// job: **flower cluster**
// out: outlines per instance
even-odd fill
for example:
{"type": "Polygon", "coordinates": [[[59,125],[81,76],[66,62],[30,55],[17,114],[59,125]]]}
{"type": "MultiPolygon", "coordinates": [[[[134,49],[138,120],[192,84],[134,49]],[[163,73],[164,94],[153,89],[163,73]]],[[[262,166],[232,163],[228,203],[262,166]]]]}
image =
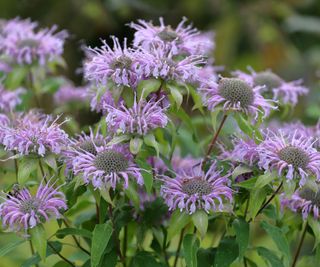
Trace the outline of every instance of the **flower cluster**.
{"type": "Polygon", "coordinates": [[[20,104],[21,102],[21,96],[25,91],[25,90],[20,88],[15,90],[16,91],[11,91],[5,90],[5,89],[0,83],[0,112],[8,113],[14,110],[16,106],[20,104]]]}
{"type": "Polygon", "coordinates": [[[62,86],[61,86],[54,96],[54,100],[56,103],[57,104],[62,104],[70,102],[77,102],[75,101],[84,102],[87,98],[87,87],[75,87],[74,85],[70,84],[66,84],[62,86]]]}

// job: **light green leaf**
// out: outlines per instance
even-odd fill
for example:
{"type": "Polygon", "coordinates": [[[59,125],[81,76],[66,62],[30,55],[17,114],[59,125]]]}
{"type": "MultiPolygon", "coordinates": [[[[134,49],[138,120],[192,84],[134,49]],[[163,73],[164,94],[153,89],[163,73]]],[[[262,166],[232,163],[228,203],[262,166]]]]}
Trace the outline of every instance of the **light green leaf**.
{"type": "Polygon", "coordinates": [[[143,80],[140,82],[139,83],[137,87],[137,94],[139,100],[142,97],[144,99],[151,93],[158,91],[160,89],[161,81],[156,79],[149,79],[147,80],[143,80]]]}
{"type": "Polygon", "coordinates": [[[291,196],[294,192],[296,188],[296,181],[294,180],[285,179],[283,182],[283,186],[284,190],[286,196],[291,196]]]}
{"type": "Polygon", "coordinates": [[[192,234],[189,234],[185,236],[183,240],[183,245],[184,255],[187,267],[197,267],[197,254],[200,244],[199,240],[196,236],[192,234]]]}
{"type": "Polygon", "coordinates": [[[243,174],[252,172],[252,169],[248,166],[244,165],[240,165],[238,166],[233,170],[232,175],[232,179],[234,180],[239,176],[243,174]]]}
{"type": "Polygon", "coordinates": [[[110,142],[109,141],[107,145],[115,145],[123,142],[126,141],[130,140],[130,136],[128,135],[122,135],[114,137],[110,142]]]}
{"type": "Polygon", "coordinates": [[[257,179],[256,183],[255,184],[255,188],[259,189],[264,187],[264,186],[268,184],[276,178],[276,173],[272,172],[268,172],[264,174],[259,176],[257,179]]]}
{"type": "Polygon", "coordinates": [[[257,177],[252,177],[254,178],[251,178],[242,182],[234,184],[234,186],[239,187],[245,188],[249,190],[253,189],[255,185],[255,183],[257,179],[257,177]]]}
{"type": "Polygon", "coordinates": [[[151,193],[153,184],[153,180],[152,167],[144,161],[140,160],[137,159],[136,162],[141,169],[141,173],[143,177],[144,181],[144,185],[146,188],[147,193],[151,193]]]}
{"type": "Polygon", "coordinates": [[[263,187],[263,188],[253,190],[250,192],[249,207],[250,215],[251,213],[251,217],[253,220],[256,216],[264,201],[267,194],[267,192],[266,188],[263,187]]]}
{"type": "Polygon", "coordinates": [[[315,249],[320,243],[320,223],[319,221],[314,219],[313,217],[309,216],[308,217],[308,223],[312,230],[315,238],[315,242],[314,247],[315,249]]]}
{"type": "Polygon", "coordinates": [[[242,132],[246,134],[248,136],[252,138],[253,137],[253,133],[254,131],[252,127],[251,128],[251,123],[247,120],[245,119],[241,113],[235,113],[234,119],[235,118],[236,120],[238,125],[242,132]]]}
{"type": "Polygon", "coordinates": [[[28,157],[24,157],[20,162],[19,160],[18,169],[18,180],[19,184],[24,185],[28,180],[33,172],[37,169],[38,165],[38,160],[34,158],[28,157]]]}
{"type": "Polygon", "coordinates": [[[140,198],[138,193],[133,183],[129,183],[128,187],[125,191],[125,193],[130,200],[134,204],[135,208],[139,209],[140,203],[140,198]]]}
{"type": "Polygon", "coordinates": [[[63,238],[68,235],[77,235],[88,238],[92,239],[92,233],[89,231],[85,229],[71,228],[62,228],[64,229],[59,229],[56,233],[57,238],[63,238]]]}
{"type": "Polygon", "coordinates": [[[108,222],[104,224],[97,224],[94,229],[93,232],[91,250],[91,267],[95,267],[99,265],[101,259],[107,246],[113,231],[113,229],[110,222],[108,222]]]}
{"type": "Polygon", "coordinates": [[[203,210],[197,210],[196,212],[192,214],[192,220],[195,226],[200,233],[202,238],[204,238],[205,234],[207,233],[208,223],[208,214],[203,210]]]}
{"type": "Polygon", "coordinates": [[[183,100],[183,97],[178,87],[175,86],[170,84],[167,84],[168,89],[170,90],[171,96],[172,96],[174,100],[177,105],[177,106],[179,109],[181,105],[183,100]]]}
{"type": "Polygon", "coordinates": [[[172,238],[174,236],[177,234],[179,234],[182,229],[190,222],[191,218],[192,217],[185,212],[180,212],[180,210],[176,210],[172,215],[170,221],[168,229],[167,242],[169,242],[172,238]]]}
{"type": "Polygon", "coordinates": [[[55,171],[57,170],[57,166],[56,159],[54,154],[50,154],[46,155],[43,159],[43,160],[45,163],[46,164],[55,171]]]}
{"type": "Polygon", "coordinates": [[[236,235],[236,240],[238,244],[239,248],[239,259],[242,260],[243,256],[244,256],[248,246],[249,242],[249,224],[242,218],[238,218],[234,220],[232,225],[233,225],[236,235]]]}
{"type": "Polygon", "coordinates": [[[138,137],[135,137],[130,140],[130,152],[135,155],[139,153],[141,149],[142,143],[143,145],[143,141],[142,139],[138,137]]]}
{"type": "Polygon", "coordinates": [[[18,241],[11,242],[7,244],[2,246],[0,249],[0,257],[3,257],[4,256],[20,245],[26,241],[27,240],[16,240],[18,241]]]}
{"type": "Polygon", "coordinates": [[[155,138],[155,136],[151,133],[150,133],[144,136],[144,143],[149,146],[153,147],[156,151],[157,155],[158,158],[159,156],[159,145],[155,138]]]}
{"type": "Polygon", "coordinates": [[[266,248],[262,247],[258,247],[257,250],[258,254],[262,257],[267,261],[269,261],[272,267],[284,267],[284,266],[282,262],[277,256],[274,252],[266,248]]]}
{"type": "Polygon", "coordinates": [[[46,234],[45,230],[42,224],[40,224],[34,227],[29,230],[29,234],[31,235],[31,241],[35,249],[39,254],[42,260],[45,261],[46,255],[46,249],[47,245],[46,234]]]}

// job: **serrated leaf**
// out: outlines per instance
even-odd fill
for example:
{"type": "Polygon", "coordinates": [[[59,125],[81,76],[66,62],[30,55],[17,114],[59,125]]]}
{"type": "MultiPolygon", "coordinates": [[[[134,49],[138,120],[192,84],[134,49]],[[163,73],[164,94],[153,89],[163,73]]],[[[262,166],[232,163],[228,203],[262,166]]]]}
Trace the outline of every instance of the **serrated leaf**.
{"type": "Polygon", "coordinates": [[[56,159],[54,154],[50,154],[46,155],[43,159],[44,163],[49,166],[49,167],[55,171],[57,170],[57,166],[56,159]]]}
{"type": "Polygon", "coordinates": [[[108,222],[104,224],[97,224],[94,229],[93,232],[92,236],[91,255],[91,267],[95,267],[98,266],[106,248],[110,239],[112,235],[113,229],[110,222],[108,222]]]}
{"type": "Polygon", "coordinates": [[[71,228],[62,228],[64,229],[59,229],[56,233],[57,238],[63,238],[68,235],[77,235],[88,238],[92,239],[92,233],[89,231],[85,229],[71,228]]]}
{"type": "Polygon", "coordinates": [[[264,186],[268,184],[276,178],[276,173],[272,172],[268,172],[264,174],[259,176],[257,179],[256,183],[255,184],[255,188],[259,189],[264,187],[264,186]]]}
{"type": "Polygon", "coordinates": [[[252,219],[254,219],[256,216],[264,201],[267,195],[267,191],[265,187],[262,188],[253,190],[250,192],[249,207],[250,214],[252,219]]]}
{"type": "Polygon", "coordinates": [[[169,242],[172,238],[174,236],[177,234],[179,234],[182,229],[190,222],[191,218],[192,217],[185,212],[180,212],[180,210],[176,210],[172,215],[170,221],[168,229],[167,242],[169,242]]]}
{"type": "Polygon", "coordinates": [[[136,162],[141,169],[141,174],[143,177],[144,181],[144,185],[146,189],[147,193],[151,193],[153,184],[153,177],[152,170],[151,166],[144,161],[140,160],[136,160],[136,162]]]}
{"type": "Polygon", "coordinates": [[[271,264],[272,267],[284,267],[283,263],[282,262],[276,255],[274,252],[266,248],[262,247],[258,247],[257,250],[258,254],[271,264]]]}
{"type": "Polygon", "coordinates": [[[18,167],[18,180],[19,184],[24,185],[28,180],[33,172],[37,169],[38,165],[38,160],[34,158],[26,157],[25,157],[19,162],[18,167]]]}
{"type": "Polygon", "coordinates": [[[204,238],[205,234],[207,233],[208,225],[208,214],[203,210],[197,210],[196,212],[192,214],[192,220],[196,228],[200,233],[202,238],[204,238]]]}
{"type": "Polygon", "coordinates": [[[151,93],[158,91],[160,89],[161,81],[156,79],[149,79],[147,80],[143,80],[140,82],[139,83],[137,87],[137,94],[139,100],[142,97],[144,99],[151,93]]]}
{"type": "Polygon", "coordinates": [[[42,224],[40,224],[28,230],[30,235],[31,235],[31,241],[35,249],[39,254],[41,259],[44,261],[45,261],[46,255],[47,242],[46,237],[46,233],[44,228],[42,224]]]}
{"type": "Polygon", "coordinates": [[[249,225],[245,220],[241,218],[238,218],[234,220],[232,225],[233,225],[236,235],[236,240],[238,244],[239,248],[239,258],[241,261],[244,256],[249,244],[249,225]]]}
{"type": "Polygon", "coordinates": [[[153,147],[156,151],[157,157],[159,157],[160,149],[159,150],[159,145],[155,138],[155,136],[151,133],[150,133],[144,136],[144,143],[149,146],[153,147]]]}
{"type": "Polygon", "coordinates": [[[27,240],[19,240],[12,242],[2,246],[0,249],[0,257],[3,257],[4,256],[20,245],[26,241],[27,240]]]}
{"type": "Polygon", "coordinates": [[[272,225],[265,221],[263,221],[262,223],[261,221],[261,226],[268,234],[272,239],[278,248],[280,252],[284,255],[287,263],[289,262],[290,256],[290,250],[288,241],[285,235],[281,229],[273,225],[272,225]]]}
{"type": "Polygon", "coordinates": [[[238,256],[239,254],[238,244],[236,242],[235,238],[226,238],[221,241],[217,250],[213,267],[230,267],[230,266],[238,256]]]}
{"type": "Polygon", "coordinates": [[[192,234],[189,234],[185,236],[183,240],[183,247],[184,255],[187,267],[197,267],[197,254],[200,244],[199,240],[196,236],[192,234]]]}

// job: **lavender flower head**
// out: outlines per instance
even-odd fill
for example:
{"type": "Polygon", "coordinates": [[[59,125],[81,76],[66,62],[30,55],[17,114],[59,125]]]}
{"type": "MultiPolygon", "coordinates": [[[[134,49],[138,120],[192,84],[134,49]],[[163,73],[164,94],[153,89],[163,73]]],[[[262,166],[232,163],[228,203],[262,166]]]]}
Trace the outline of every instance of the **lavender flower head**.
{"type": "Polygon", "coordinates": [[[136,71],[137,58],[139,57],[138,52],[133,50],[134,49],[127,48],[127,39],[124,40],[124,48],[121,47],[119,41],[116,37],[112,37],[113,43],[113,50],[103,39],[103,46],[100,48],[89,48],[92,53],[91,58],[85,63],[84,68],[85,77],[90,81],[94,81],[97,83],[107,84],[108,81],[113,81],[116,85],[121,86],[121,85],[126,86],[135,87],[140,79],[140,74],[136,71]]]}
{"type": "Polygon", "coordinates": [[[271,92],[274,100],[278,100],[285,104],[289,104],[295,106],[298,102],[298,98],[299,96],[308,94],[309,90],[306,87],[302,86],[302,79],[289,82],[284,81],[283,79],[269,70],[264,71],[260,72],[256,72],[251,69],[251,73],[249,74],[239,71],[234,72],[234,75],[239,78],[242,79],[248,83],[253,86],[265,86],[265,92],[271,92]]]}
{"type": "Polygon", "coordinates": [[[302,186],[306,183],[307,179],[310,175],[315,175],[318,182],[320,179],[320,154],[313,146],[315,142],[313,137],[297,136],[296,131],[292,134],[285,134],[280,131],[276,133],[269,131],[266,136],[264,141],[258,146],[259,158],[260,156],[259,166],[268,171],[277,170],[279,175],[285,175],[287,179],[291,180],[294,178],[300,179],[299,185],[302,186]]]}
{"type": "Polygon", "coordinates": [[[259,113],[263,115],[263,118],[267,117],[272,109],[276,109],[271,100],[264,99],[260,93],[261,88],[263,87],[259,86],[253,87],[249,84],[243,80],[236,78],[221,78],[219,82],[210,81],[207,83],[202,84],[199,90],[202,95],[204,103],[208,108],[209,110],[213,110],[217,106],[221,104],[224,110],[231,110],[244,112],[246,114],[250,114],[254,115],[254,119],[258,119],[259,113]]]}
{"type": "Polygon", "coordinates": [[[54,99],[55,103],[60,104],[62,104],[75,101],[84,102],[87,98],[87,87],[76,87],[71,84],[66,84],[68,85],[61,86],[58,91],[54,94],[54,99]]]}
{"type": "Polygon", "coordinates": [[[148,101],[141,99],[137,102],[136,97],[133,105],[130,109],[126,107],[123,101],[116,107],[108,105],[105,108],[107,112],[106,120],[108,127],[109,131],[116,133],[116,132],[120,131],[124,133],[143,135],[158,127],[163,128],[167,125],[168,121],[168,117],[165,113],[166,108],[161,107],[160,103],[162,99],[155,101],[153,98],[148,101]]]}
{"type": "Polygon", "coordinates": [[[4,227],[9,227],[13,231],[19,231],[22,227],[26,230],[44,222],[49,220],[50,217],[60,218],[62,216],[61,211],[67,209],[64,193],[58,191],[59,187],[55,189],[52,185],[44,185],[42,182],[38,188],[35,196],[32,195],[29,190],[25,188],[19,191],[14,195],[7,195],[7,198],[3,198],[4,202],[0,206],[0,216],[4,227]]]}
{"type": "Polygon", "coordinates": [[[224,176],[221,176],[221,171],[217,171],[216,167],[216,163],[213,163],[209,170],[205,173],[199,168],[191,174],[177,174],[176,178],[172,178],[164,176],[163,180],[164,184],[162,185],[160,193],[170,210],[180,209],[181,213],[184,210],[190,214],[194,213],[199,209],[203,209],[207,212],[214,211],[222,211],[226,210],[226,206],[223,200],[228,200],[229,204],[232,202],[232,191],[230,187],[228,187],[228,175],[224,176]]]}
{"type": "Polygon", "coordinates": [[[0,83],[0,111],[6,113],[8,113],[14,110],[16,106],[20,104],[21,102],[21,96],[25,91],[25,90],[21,88],[14,90],[16,91],[11,91],[5,90],[5,89],[0,83]]]}
{"type": "Polygon", "coordinates": [[[195,82],[198,78],[197,74],[199,70],[201,65],[205,65],[206,61],[203,56],[197,55],[193,55],[187,56],[182,59],[178,60],[174,55],[172,50],[167,50],[164,45],[159,45],[158,47],[154,47],[149,51],[143,50],[139,58],[137,59],[139,63],[137,69],[141,74],[143,78],[149,78],[151,77],[160,78],[164,80],[171,80],[183,82],[195,82]]]}
{"type": "Polygon", "coordinates": [[[82,149],[83,150],[76,151],[77,155],[74,159],[73,164],[73,170],[75,174],[82,174],[85,183],[87,184],[91,182],[94,188],[104,188],[110,186],[115,189],[117,184],[124,180],[124,188],[127,188],[129,183],[129,178],[134,178],[140,186],[143,184],[143,179],[139,169],[133,161],[133,157],[129,150],[127,145],[123,145],[103,146],[99,147],[95,145],[96,153],[91,153],[82,149]]]}
{"type": "Polygon", "coordinates": [[[106,113],[105,106],[113,106],[116,104],[113,97],[112,92],[103,87],[99,86],[90,86],[87,90],[86,94],[89,99],[91,99],[90,102],[90,106],[92,111],[101,112],[104,114],[106,113]]]}
{"type": "Polygon", "coordinates": [[[151,22],[147,22],[143,20],[138,20],[138,23],[130,23],[130,27],[136,30],[133,43],[134,47],[141,47],[146,50],[150,50],[154,47],[163,46],[167,49],[172,51],[173,55],[182,54],[192,55],[199,54],[208,54],[214,49],[213,34],[211,33],[201,33],[190,25],[186,26],[185,24],[187,20],[185,17],[182,20],[174,30],[170,25],[165,25],[163,18],[162,17],[158,20],[160,21],[160,26],[156,26],[151,22]]]}
{"type": "Polygon", "coordinates": [[[9,25],[5,25],[2,30],[3,34],[0,34],[0,49],[1,53],[14,60],[19,64],[32,64],[36,62],[44,66],[48,61],[52,61],[57,57],[62,55],[63,51],[64,42],[67,36],[66,31],[56,32],[58,26],[54,26],[50,28],[35,30],[37,24],[27,20],[21,21],[17,20],[7,22],[9,25]]]}
{"type": "Polygon", "coordinates": [[[286,206],[294,212],[301,212],[303,218],[305,221],[308,217],[310,215],[314,217],[317,221],[320,217],[320,212],[319,214],[320,206],[320,193],[319,186],[315,186],[309,187],[311,186],[306,186],[294,192],[292,196],[288,197],[283,193],[281,196],[281,205],[282,209],[286,206]]]}
{"type": "Polygon", "coordinates": [[[4,132],[3,144],[6,150],[16,151],[22,155],[26,155],[33,153],[43,156],[49,152],[56,154],[60,153],[63,147],[67,144],[68,136],[60,127],[65,121],[57,124],[58,116],[54,121],[51,116],[42,114],[29,114],[27,113],[17,118],[13,126],[1,127],[4,132]]]}

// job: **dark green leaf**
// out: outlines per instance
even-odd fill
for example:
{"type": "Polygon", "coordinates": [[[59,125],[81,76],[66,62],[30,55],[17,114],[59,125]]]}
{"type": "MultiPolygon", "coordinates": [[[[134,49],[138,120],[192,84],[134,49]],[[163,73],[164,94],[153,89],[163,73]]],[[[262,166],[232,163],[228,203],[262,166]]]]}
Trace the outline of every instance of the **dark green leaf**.
{"type": "Polygon", "coordinates": [[[72,228],[62,228],[64,229],[59,229],[56,233],[57,238],[63,238],[68,235],[77,235],[88,238],[92,239],[92,233],[89,231],[84,229],[72,228]]]}
{"type": "Polygon", "coordinates": [[[236,238],[228,238],[230,237],[223,239],[220,243],[216,253],[214,264],[214,267],[230,267],[230,266],[238,256],[239,254],[239,250],[238,245],[235,239],[236,238]]]}
{"type": "Polygon", "coordinates": [[[267,261],[269,261],[272,267],[284,267],[284,266],[281,260],[278,258],[274,252],[266,248],[262,247],[258,247],[257,250],[258,254],[262,257],[267,261]]]}
{"type": "Polygon", "coordinates": [[[130,267],[161,267],[161,265],[150,252],[143,251],[139,251],[132,259],[132,261],[130,267]]]}
{"type": "Polygon", "coordinates": [[[197,252],[199,248],[200,243],[198,238],[195,236],[197,235],[189,234],[185,236],[183,240],[183,250],[186,263],[187,267],[197,267],[197,252]]]}
{"type": "Polygon", "coordinates": [[[236,240],[238,244],[239,248],[239,259],[242,260],[243,256],[244,256],[249,243],[249,225],[244,219],[240,218],[233,220],[233,225],[236,235],[236,240]]]}
{"type": "Polygon", "coordinates": [[[214,262],[215,252],[216,254],[216,250],[215,248],[211,248],[207,249],[199,248],[197,255],[197,262],[199,267],[212,267],[214,262]]]}

